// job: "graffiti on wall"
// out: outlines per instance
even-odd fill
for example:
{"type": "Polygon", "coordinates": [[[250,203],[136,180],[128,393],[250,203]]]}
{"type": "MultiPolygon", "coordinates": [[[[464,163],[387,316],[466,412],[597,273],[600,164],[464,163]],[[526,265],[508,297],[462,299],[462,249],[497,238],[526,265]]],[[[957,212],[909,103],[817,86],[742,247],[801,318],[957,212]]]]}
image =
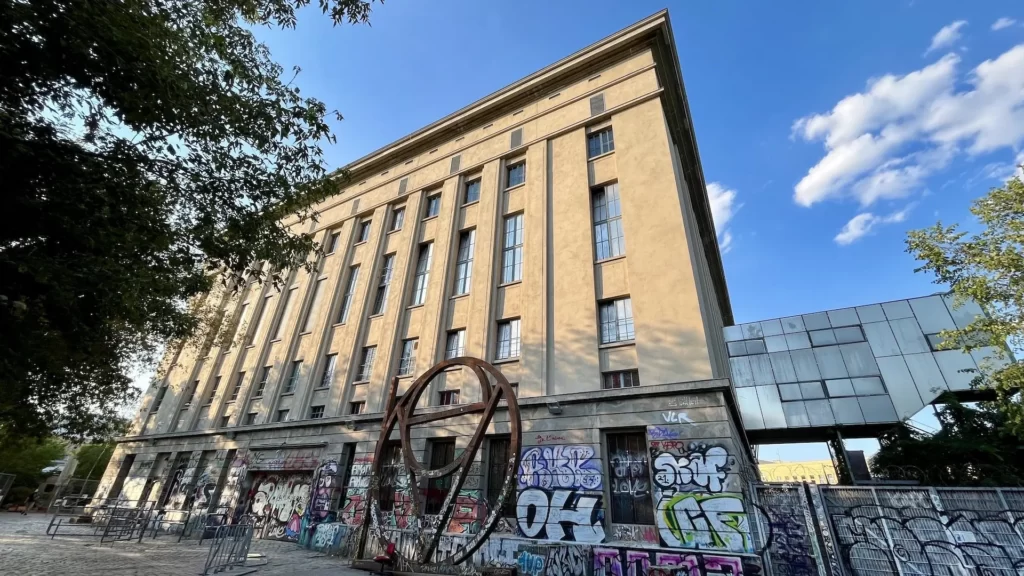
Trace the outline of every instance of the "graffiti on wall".
{"type": "Polygon", "coordinates": [[[761,570],[754,557],[744,557],[714,554],[696,553],[661,552],[637,549],[600,547],[594,546],[592,554],[592,575],[597,576],[657,576],[661,575],[710,576],[735,576],[760,574],[761,570]]]}
{"type": "Polygon", "coordinates": [[[249,513],[255,517],[264,537],[289,540],[298,540],[302,517],[309,503],[311,480],[311,474],[301,474],[261,473],[254,476],[249,499],[249,513]]]}
{"type": "Polygon", "coordinates": [[[517,498],[516,517],[520,533],[527,537],[548,540],[599,543],[605,540],[603,524],[604,517],[601,470],[593,447],[585,445],[554,445],[550,446],[535,446],[524,448],[517,477],[519,490],[517,498]]]}
{"type": "Polygon", "coordinates": [[[653,476],[653,498],[655,505],[655,519],[662,545],[669,547],[735,552],[753,552],[749,520],[741,490],[741,482],[735,471],[735,460],[724,447],[673,440],[650,440],[650,448],[653,476]]]}
{"type": "Polygon", "coordinates": [[[327,460],[319,466],[315,475],[315,480],[309,506],[310,516],[313,521],[321,522],[327,519],[330,513],[335,481],[338,470],[338,463],[333,460],[327,460]]]}
{"type": "Polygon", "coordinates": [[[599,490],[602,486],[602,474],[598,463],[595,459],[595,449],[590,445],[556,445],[554,446],[532,446],[523,449],[518,480],[518,488],[538,487],[547,489],[560,488],[591,490],[599,490]]]}

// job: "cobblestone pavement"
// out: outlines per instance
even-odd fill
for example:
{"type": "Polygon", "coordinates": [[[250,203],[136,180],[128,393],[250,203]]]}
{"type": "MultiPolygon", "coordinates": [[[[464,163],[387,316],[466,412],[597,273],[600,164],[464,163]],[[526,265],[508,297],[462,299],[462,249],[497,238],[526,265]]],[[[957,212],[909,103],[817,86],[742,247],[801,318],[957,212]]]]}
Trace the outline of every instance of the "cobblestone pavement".
{"type": "MultiPolygon", "coordinates": [[[[45,575],[91,576],[196,576],[202,572],[209,546],[199,546],[196,541],[177,543],[175,537],[161,535],[155,540],[145,539],[141,542],[120,542],[100,545],[98,537],[66,537],[59,534],[52,540],[45,534],[50,515],[36,513],[25,516],[16,513],[0,512],[0,575],[28,576],[45,575]]],[[[348,568],[343,560],[327,557],[286,542],[253,540],[251,552],[265,555],[267,563],[259,567],[253,576],[280,576],[298,574],[313,576],[366,576],[366,572],[348,568]]],[[[239,573],[238,569],[221,573],[226,576],[239,573]]]]}

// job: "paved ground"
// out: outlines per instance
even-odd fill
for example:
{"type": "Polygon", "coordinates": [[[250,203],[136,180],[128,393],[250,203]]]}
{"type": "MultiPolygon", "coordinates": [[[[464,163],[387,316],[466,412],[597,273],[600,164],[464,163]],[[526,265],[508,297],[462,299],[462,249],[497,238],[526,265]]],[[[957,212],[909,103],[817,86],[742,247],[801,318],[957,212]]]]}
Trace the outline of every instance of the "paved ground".
{"type": "MultiPolygon", "coordinates": [[[[198,546],[195,541],[178,543],[174,537],[161,536],[154,540],[145,540],[141,543],[127,542],[100,545],[98,538],[56,536],[52,541],[45,533],[50,516],[39,513],[22,516],[16,513],[0,512],[0,574],[22,576],[51,575],[86,576],[195,576],[202,573],[209,545],[198,546]]],[[[304,549],[292,543],[253,540],[251,552],[265,554],[268,564],[259,567],[253,576],[280,576],[298,574],[313,576],[367,576],[366,572],[347,568],[343,560],[327,557],[304,549]]],[[[240,573],[235,570],[222,573],[226,576],[240,573]]]]}

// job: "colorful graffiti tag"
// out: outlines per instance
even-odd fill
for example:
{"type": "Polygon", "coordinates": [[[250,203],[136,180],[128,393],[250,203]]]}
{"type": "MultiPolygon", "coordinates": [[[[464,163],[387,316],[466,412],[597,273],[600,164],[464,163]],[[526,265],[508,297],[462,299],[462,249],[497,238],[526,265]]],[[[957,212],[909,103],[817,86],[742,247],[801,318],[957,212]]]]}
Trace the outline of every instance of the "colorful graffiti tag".
{"type": "Polygon", "coordinates": [[[276,473],[259,473],[254,476],[249,499],[249,513],[255,517],[264,537],[289,540],[297,540],[300,533],[302,518],[309,503],[311,483],[311,474],[294,473],[290,474],[276,473]]]}
{"type": "Polygon", "coordinates": [[[599,465],[594,459],[595,449],[586,445],[556,445],[552,446],[536,446],[524,448],[518,475],[519,492],[517,497],[516,516],[519,530],[524,536],[548,540],[598,543],[605,541],[603,498],[603,483],[599,465]]]}

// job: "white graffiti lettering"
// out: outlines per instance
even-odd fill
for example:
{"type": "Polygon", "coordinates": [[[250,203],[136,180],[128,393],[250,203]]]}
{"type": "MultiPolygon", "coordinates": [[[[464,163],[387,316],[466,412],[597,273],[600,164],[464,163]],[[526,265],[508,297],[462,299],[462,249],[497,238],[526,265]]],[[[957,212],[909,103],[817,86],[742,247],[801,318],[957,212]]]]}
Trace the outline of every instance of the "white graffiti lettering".
{"type": "Polygon", "coordinates": [[[657,455],[654,461],[655,474],[654,479],[655,484],[664,488],[680,487],[691,484],[703,487],[713,493],[721,492],[723,488],[723,482],[727,477],[729,454],[723,447],[711,447],[703,454],[698,452],[685,456],[677,456],[664,452],[657,455]]]}
{"type": "Polygon", "coordinates": [[[663,412],[662,415],[664,422],[669,423],[693,423],[693,421],[685,411],[674,411],[672,412],[663,412]]]}
{"type": "Polygon", "coordinates": [[[583,494],[573,490],[555,490],[550,493],[536,488],[530,488],[520,492],[517,502],[517,519],[520,530],[526,537],[560,541],[570,541],[600,543],[604,541],[602,496],[598,494],[583,494]]]}
{"type": "Polygon", "coordinates": [[[602,485],[602,477],[597,462],[593,460],[595,453],[591,446],[580,445],[560,446],[539,446],[527,448],[523,452],[520,467],[519,488],[536,487],[548,489],[555,488],[568,488],[588,490],[600,489],[602,485]]]}

